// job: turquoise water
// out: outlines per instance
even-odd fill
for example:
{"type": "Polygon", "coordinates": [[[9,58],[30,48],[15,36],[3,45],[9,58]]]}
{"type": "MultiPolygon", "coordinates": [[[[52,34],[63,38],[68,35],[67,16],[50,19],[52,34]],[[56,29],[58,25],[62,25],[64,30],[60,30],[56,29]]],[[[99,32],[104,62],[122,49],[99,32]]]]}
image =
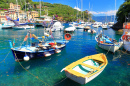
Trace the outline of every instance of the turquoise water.
{"type": "MultiPolygon", "coordinates": [[[[7,57],[8,58],[5,58],[8,53],[10,50],[8,40],[12,40],[12,42],[15,37],[16,41],[15,47],[16,46],[20,46],[20,44],[23,40],[26,34],[27,34],[27,30],[4,30],[0,29],[0,86],[48,86],[48,85],[52,86],[56,85],[57,86],[130,86],[130,58],[130,54],[124,53],[126,51],[122,48],[119,50],[114,54],[110,52],[107,53],[107,51],[100,48],[96,45],[95,36],[97,35],[95,34],[92,35],[86,32],[81,29],[77,29],[72,35],[72,39],[69,42],[66,47],[61,53],[52,55],[53,56],[32,60],[31,60],[27,62],[15,62],[15,61],[11,51],[7,57]],[[80,59],[86,56],[92,55],[98,53],[102,53],[107,54],[108,63],[108,64],[102,73],[94,79],[88,83],[84,85],[81,85],[67,78],[66,77],[65,72],[60,72],[62,69],[71,63],[80,59]],[[5,61],[2,60],[5,59],[5,61]]],[[[116,32],[111,29],[106,29],[108,30],[104,30],[104,34],[110,36],[108,37],[113,38],[117,40],[121,37],[121,35],[117,35],[116,32]]],[[[62,30],[57,32],[53,32],[53,36],[57,39],[63,38],[64,34],[62,30]]],[[[37,36],[42,36],[43,34],[43,30],[42,28],[38,28],[31,31],[32,33],[37,34],[39,35],[37,36]]],[[[95,28],[96,32],[100,32],[101,28],[95,28]]],[[[69,24],[65,24],[66,28],[69,24]]]]}

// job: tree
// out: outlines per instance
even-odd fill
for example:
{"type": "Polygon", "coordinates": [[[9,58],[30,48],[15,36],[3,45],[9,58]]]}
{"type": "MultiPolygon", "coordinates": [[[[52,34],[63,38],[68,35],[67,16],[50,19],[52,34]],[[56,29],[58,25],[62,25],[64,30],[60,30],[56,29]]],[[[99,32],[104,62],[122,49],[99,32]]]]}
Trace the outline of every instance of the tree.
{"type": "Polygon", "coordinates": [[[122,4],[119,8],[116,14],[116,18],[118,22],[123,23],[124,23],[126,19],[126,15],[127,17],[129,12],[130,12],[130,0],[128,0],[122,4]]]}

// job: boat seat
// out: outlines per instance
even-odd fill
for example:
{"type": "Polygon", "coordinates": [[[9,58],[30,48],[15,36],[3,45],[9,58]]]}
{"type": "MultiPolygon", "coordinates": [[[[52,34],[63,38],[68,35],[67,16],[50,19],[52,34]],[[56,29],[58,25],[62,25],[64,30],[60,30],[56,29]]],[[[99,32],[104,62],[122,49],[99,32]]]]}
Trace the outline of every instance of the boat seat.
{"type": "Polygon", "coordinates": [[[78,72],[72,69],[66,69],[69,73],[74,75],[78,77],[84,77],[84,74],[78,72]]]}
{"type": "Polygon", "coordinates": [[[94,70],[98,68],[84,63],[80,63],[80,65],[81,65],[94,69],[94,70]]]}

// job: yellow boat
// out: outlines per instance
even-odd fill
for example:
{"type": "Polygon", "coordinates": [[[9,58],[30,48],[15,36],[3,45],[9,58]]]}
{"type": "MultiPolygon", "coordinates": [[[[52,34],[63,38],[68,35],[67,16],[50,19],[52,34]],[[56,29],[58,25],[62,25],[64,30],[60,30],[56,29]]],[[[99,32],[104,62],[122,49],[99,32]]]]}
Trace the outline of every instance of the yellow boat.
{"type": "Polygon", "coordinates": [[[72,63],[66,67],[61,70],[61,72],[64,70],[67,77],[71,79],[76,82],[80,83],[81,84],[85,84],[87,83],[99,75],[104,69],[108,63],[106,56],[102,53],[101,54],[97,54],[89,56],[87,56],[77,61],[72,63]]]}

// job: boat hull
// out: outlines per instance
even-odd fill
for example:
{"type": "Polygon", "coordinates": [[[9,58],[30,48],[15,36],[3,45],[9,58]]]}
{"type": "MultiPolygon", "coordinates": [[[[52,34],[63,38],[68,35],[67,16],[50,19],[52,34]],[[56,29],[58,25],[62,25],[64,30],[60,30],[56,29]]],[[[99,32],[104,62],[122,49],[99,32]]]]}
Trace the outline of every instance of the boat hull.
{"type": "Polygon", "coordinates": [[[125,50],[129,52],[130,52],[130,42],[124,40],[124,41],[123,45],[125,50]]]}
{"type": "Polygon", "coordinates": [[[12,27],[13,29],[18,30],[30,29],[34,29],[34,26],[24,26],[18,27],[20,26],[16,27],[18,26],[14,27],[12,27]]]}
{"type": "Polygon", "coordinates": [[[29,56],[29,59],[35,59],[43,57],[48,57],[46,56],[48,52],[50,55],[57,53],[56,49],[57,51],[57,49],[61,51],[66,47],[66,43],[65,45],[54,49],[53,48],[51,49],[47,49],[42,51],[38,51],[32,52],[31,51],[29,52],[21,51],[13,49],[11,49],[14,57],[15,61],[23,61],[24,59],[25,54],[26,55],[29,56]]]}
{"type": "Polygon", "coordinates": [[[29,56],[29,59],[36,59],[41,57],[45,57],[45,55],[47,52],[51,54],[54,54],[55,52],[55,50],[54,49],[49,51],[43,52],[24,52],[11,49],[14,57],[15,61],[23,61],[24,60],[24,56],[27,55],[29,56]]]}
{"type": "Polygon", "coordinates": [[[89,82],[98,76],[104,69],[100,71],[99,72],[92,76],[83,78],[84,77],[78,77],[74,75],[69,73],[70,72],[65,71],[66,76],[72,80],[76,82],[81,84],[85,84],[89,82]]]}
{"type": "Polygon", "coordinates": [[[103,49],[113,52],[113,53],[119,49],[119,47],[117,46],[111,45],[107,45],[99,43],[98,42],[98,46],[103,49]]]}
{"type": "Polygon", "coordinates": [[[111,44],[103,43],[98,42],[97,38],[98,40],[98,36],[96,36],[95,39],[96,40],[98,44],[97,45],[101,48],[105,50],[106,50],[110,51],[114,53],[116,51],[122,46],[123,42],[124,41],[121,41],[115,44],[113,44],[109,43],[111,44]]]}
{"type": "Polygon", "coordinates": [[[2,26],[2,29],[12,29],[13,26],[2,26]]]}

